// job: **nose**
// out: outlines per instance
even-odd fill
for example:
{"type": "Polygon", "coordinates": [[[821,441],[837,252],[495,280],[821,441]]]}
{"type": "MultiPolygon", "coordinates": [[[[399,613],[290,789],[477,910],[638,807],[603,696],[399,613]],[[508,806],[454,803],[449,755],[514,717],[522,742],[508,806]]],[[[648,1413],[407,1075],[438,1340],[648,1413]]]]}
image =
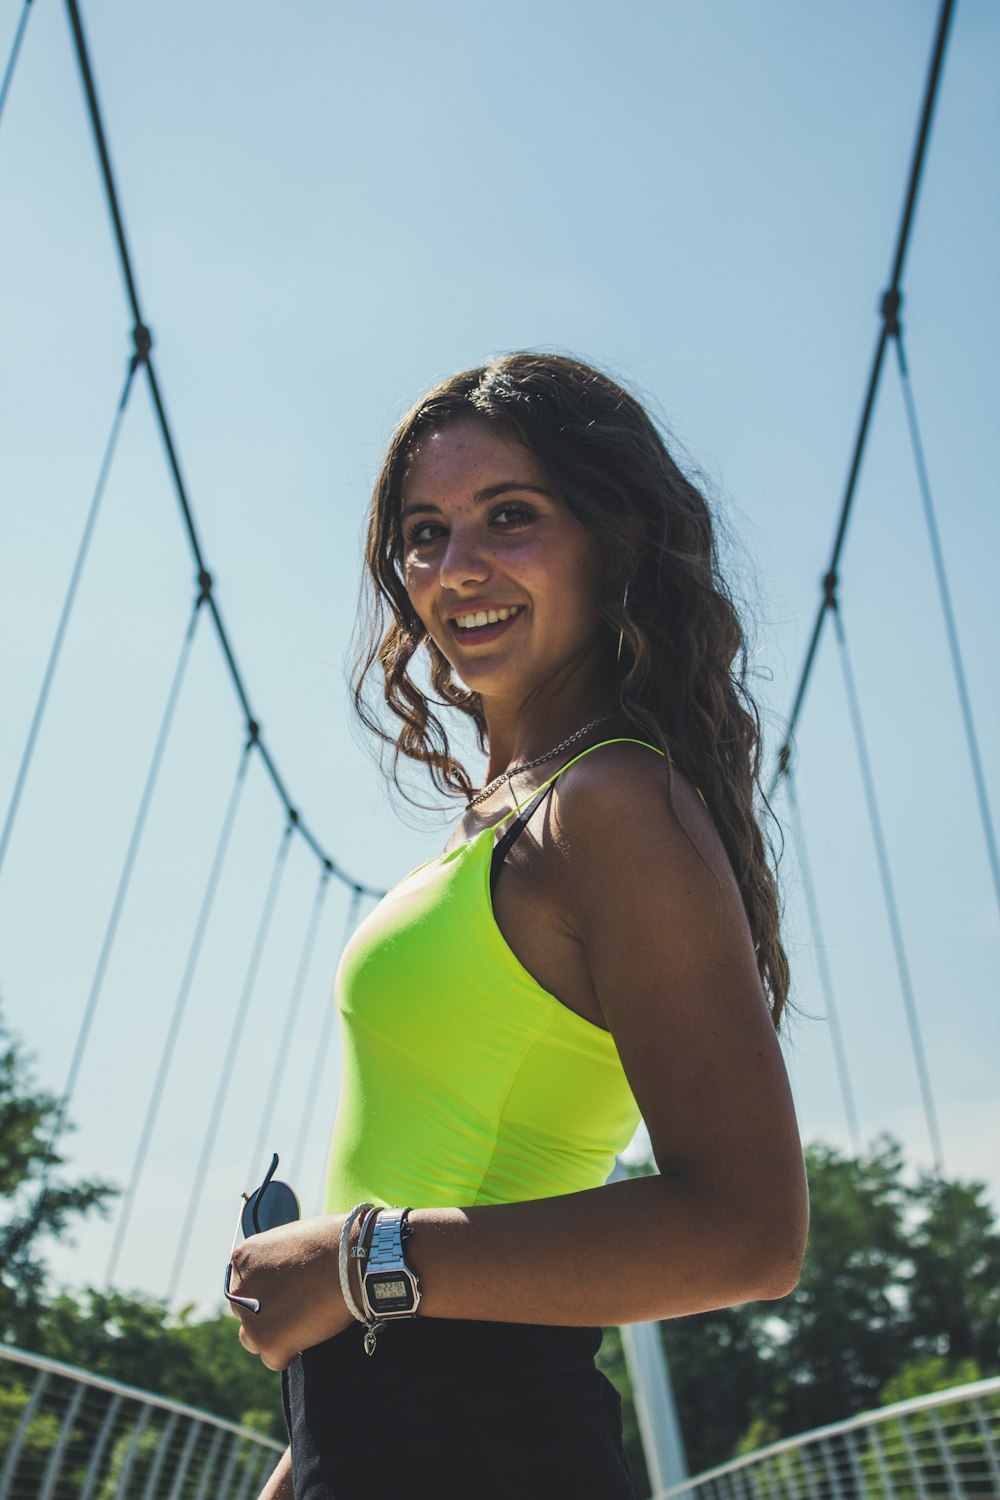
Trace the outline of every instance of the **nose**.
{"type": "Polygon", "coordinates": [[[443,588],[459,591],[472,585],[481,585],[489,577],[491,565],[488,555],[484,550],[478,530],[455,525],[450,532],[445,549],[440,561],[440,583],[443,588]]]}

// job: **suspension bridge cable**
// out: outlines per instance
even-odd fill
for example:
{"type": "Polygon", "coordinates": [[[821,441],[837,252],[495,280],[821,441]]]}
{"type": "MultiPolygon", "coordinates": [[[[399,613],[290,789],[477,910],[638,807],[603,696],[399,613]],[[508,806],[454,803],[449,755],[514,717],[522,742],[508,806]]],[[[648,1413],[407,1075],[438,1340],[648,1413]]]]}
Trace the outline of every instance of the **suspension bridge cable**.
{"type": "Polygon", "coordinates": [[[861,1152],[861,1137],[834,989],[820,917],[820,910],[813,881],[804,828],[797,792],[794,772],[790,768],[785,779],[785,787],[792,811],[793,833],[797,858],[805,892],[812,939],[833,1047],[837,1074],[854,1156],[859,1159],[861,1152]]]}
{"type": "Polygon", "coordinates": [[[834,582],[831,587],[834,627],[839,648],[849,709],[875,848],[914,1058],[937,1178],[944,1179],[944,1161],[940,1134],[904,941],[895,896],[870,762],[863,729],[861,711],[834,582]]]}
{"type": "MultiPolygon", "coordinates": [[[[176,449],[151,355],[152,339],[142,314],[94,81],[77,0],[66,0],[74,42],[126,291],[138,335],[140,331],[148,344],[144,363],[157,420],[189,542],[199,577],[207,571],[176,449]]],[[[363,885],[343,870],[324,849],[294,805],[262,737],[213,592],[208,602],[216,632],[233,684],[255,744],[291,823],[329,873],[351,889],[359,884],[364,893],[378,899],[385,892],[363,885]]]]}
{"type": "MultiPolygon", "coordinates": [[[[321,1084],[323,1069],[328,1056],[336,1011],[334,1000],[330,996],[323,1008],[319,1040],[314,1056],[313,1065],[305,1093],[303,1110],[296,1142],[291,1161],[291,1174],[293,1182],[300,1179],[304,1153],[321,1084]]],[[[355,886],[349,902],[340,950],[342,952],[357,925],[363,891],[355,886]]]]}
{"type": "Polygon", "coordinates": [[[997,900],[1000,905],[1000,862],[962,655],[950,593],[915,404],[898,317],[893,331],[904,399],[925,516],[960,704],[983,830],[997,900]]]}
{"type": "Polygon", "coordinates": [[[286,862],[294,826],[290,818],[285,826],[277,852],[268,889],[258,922],[253,946],[239,1002],[232,1026],[225,1056],[221,1066],[217,1088],[197,1167],[192,1182],[187,1209],[182,1225],[166,1295],[168,1303],[174,1298],[187,1254],[196,1216],[215,1145],[239,1047],[243,1039],[245,1023],[286,862]]]}
{"type": "Polygon", "coordinates": [[[0,118],[1,120],[6,102],[23,38],[28,22],[32,0],[25,0],[15,34],[13,44],[0,89],[0,118]]]}
{"type": "Polygon", "coordinates": [[[37,1219],[38,1211],[46,1196],[49,1167],[64,1126],[66,1113],[74,1092],[125,901],[185,674],[197,623],[205,595],[200,594],[194,605],[168,695],[165,708],[101,947],[96,968],[75,1044],[66,1082],[57,1106],[47,1148],[38,1201],[33,1217],[37,1219]]]}
{"type": "Polygon", "coordinates": [[[107,1288],[113,1284],[119,1260],[171,1065],[227,851],[250,761],[251,741],[247,740],[241,755],[191,942],[185,967],[160,1059],[159,1066],[136,1151],[127,1187],[121,1199],[118,1221],[105,1273],[104,1283],[107,1288]]]}
{"type": "Polygon", "coordinates": [[[30,727],[0,839],[0,869],[1,873],[23,789],[80,581],[117,443],[136,368],[141,358],[138,348],[130,362],[123,389],[116,409],[85,524],[30,727]]]}
{"type": "Polygon", "coordinates": [[[275,1109],[282,1082],[292,1038],[299,1013],[301,1001],[329,885],[329,872],[324,869],[321,873],[299,963],[286,1013],[281,1038],[276,1052],[268,1091],[261,1114],[257,1137],[246,1176],[246,1182],[251,1182],[268,1143],[275,1109]]]}
{"type": "MultiPolygon", "coordinates": [[[[942,0],[909,177],[907,192],[898,235],[890,283],[881,300],[882,323],[877,341],[832,552],[825,576],[836,575],[838,568],[881,374],[886,345],[890,336],[890,324],[896,317],[901,296],[900,286],[926,153],[933,113],[955,0],[942,0]]],[[[826,616],[830,606],[824,589],[786,728],[784,741],[778,756],[778,766],[769,788],[770,796],[787,767],[790,749],[812,671],[826,616]]]]}

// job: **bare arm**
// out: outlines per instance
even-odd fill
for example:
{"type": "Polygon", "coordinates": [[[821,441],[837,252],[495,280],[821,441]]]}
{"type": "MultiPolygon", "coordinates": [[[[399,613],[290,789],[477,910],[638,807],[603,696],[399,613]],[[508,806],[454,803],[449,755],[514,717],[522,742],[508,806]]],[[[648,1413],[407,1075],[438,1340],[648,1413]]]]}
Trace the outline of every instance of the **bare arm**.
{"type": "MultiPolygon", "coordinates": [[[[407,1258],[421,1279],[423,1316],[566,1325],[599,1325],[661,1319],[788,1293],[796,1280],[805,1244],[807,1204],[802,1156],[783,1061],[760,984],[751,937],[736,882],[711,819],[684,778],[675,777],[676,816],[665,801],[662,769],[648,753],[624,748],[582,764],[559,798],[553,833],[565,930],[581,944],[598,999],[650,1135],[659,1175],[546,1199],[494,1206],[414,1209],[407,1258]]],[[[256,1237],[236,1252],[247,1259],[247,1290],[275,1308],[275,1319],[244,1320],[243,1342],[277,1368],[297,1351],[341,1331],[350,1321],[337,1287],[336,1252],[341,1216],[329,1216],[256,1237]],[[276,1280],[256,1280],[268,1259],[276,1280]]]]}
{"type": "Polygon", "coordinates": [[[429,1316],[569,1324],[608,1324],[665,1318],[788,1293],[796,1279],[804,1248],[807,1208],[801,1151],[783,1061],[763,994],[739,890],[711,818],[692,787],[675,773],[676,817],[666,804],[662,768],[646,751],[624,747],[583,763],[558,798],[553,835],[567,928],[581,943],[606,1020],[650,1134],[659,1175],[550,1199],[491,1207],[413,1210],[409,1256],[426,1292],[420,1310],[429,1316]]]}
{"type": "Polygon", "coordinates": [[[294,1500],[290,1451],[286,1449],[260,1494],[259,1500],[294,1500]]]}

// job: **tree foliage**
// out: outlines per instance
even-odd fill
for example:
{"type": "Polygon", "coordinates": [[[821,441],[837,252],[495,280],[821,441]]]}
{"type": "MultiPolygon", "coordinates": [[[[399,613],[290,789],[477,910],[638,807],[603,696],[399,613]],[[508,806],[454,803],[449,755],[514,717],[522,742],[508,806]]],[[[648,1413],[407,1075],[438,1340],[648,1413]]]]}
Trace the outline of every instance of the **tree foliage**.
{"type": "Polygon", "coordinates": [[[237,1341],[235,1321],[228,1310],[198,1321],[189,1312],[171,1317],[164,1303],[152,1298],[91,1288],[77,1295],[51,1288],[43,1251],[45,1240],[70,1238],[74,1222],[93,1212],[104,1212],[117,1193],[111,1184],[96,1180],[68,1182],[63,1175],[64,1158],[50,1144],[58,1109],[58,1100],[35,1085],[30,1062],[0,1016],[0,1339],[28,1350],[187,1403],[282,1438],[284,1431],[277,1377],[245,1353],[237,1341]]]}
{"type": "Polygon", "coordinates": [[[162,1301],[138,1295],[90,1288],[76,1297],[64,1291],[51,1298],[39,1311],[36,1347],[52,1358],[197,1407],[282,1440],[285,1435],[278,1377],[245,1352],[237,1339],[238,1323],[227,1309],[207,1318],[195,1319],[190,1309],[173,1316],[162,1301]]]}
{"type": "Polygon", "coordinates": [[[811,1202],[810,1239],[799,1283],[792,1295],[776,1303],[759,1303],[665,1323],[662,1332],[692,1473],[741,1452],[873,1408],[898,1391],[919,1395],[936,1388],[946,1372],[959,1380],[1000,1373],[1000,1234],[982,1182],[941,1181],[925,1173],[908,1182],[901,1147],[889,1137],[880,1137],[856,1160],[824,1144],[806,1150],[811,1202]]]}
{"type": "Polygon", "coordinates": [[[42,1302],[48,1274],[39,1246],[46,1238],[67,1237],[72,1220],[94,1211],[103,1212],[116,1192],[110,1184],[95,1179],[69,1184],[59,1174],[63,1159],[50,1143],[59,1107],[54,1097],[34,1086],[29,1062],[0,1016],[0,1339],[30,1344],[34,1338],[36,1313],[42,1302]]]}

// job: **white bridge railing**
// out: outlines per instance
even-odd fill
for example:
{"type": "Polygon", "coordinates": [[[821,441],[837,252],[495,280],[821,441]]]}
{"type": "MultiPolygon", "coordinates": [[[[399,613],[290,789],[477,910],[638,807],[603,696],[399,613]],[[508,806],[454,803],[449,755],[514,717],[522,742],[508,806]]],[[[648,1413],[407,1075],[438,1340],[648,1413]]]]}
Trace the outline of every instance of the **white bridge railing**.
{"type": "Polygon", "coordinates": [[[255,1500],[285,1446],[274,1440],[185,1405],[0,1344],[0,1500],[255,1500]]]}
{"type": "Polygon", "coordinates": [[[902,1402],[776,1443],[657,1493],[653,1500],[809,1500],[981,1500],[1000,1500],[1000,1378],[992,1378],[902,1402]]]}
{"type": "MultiPolygon", "coordinates": [[[[202,1411],[0,1344],[0,1500],[256,1500],[284,1445],[202,1411]]],[[[907,1401],[774,1444],[671,1487],[658,1490],[654,1500],[952,1500],[1000,1500],[1000,1378],[993,1378],[907,1401]]]]}

